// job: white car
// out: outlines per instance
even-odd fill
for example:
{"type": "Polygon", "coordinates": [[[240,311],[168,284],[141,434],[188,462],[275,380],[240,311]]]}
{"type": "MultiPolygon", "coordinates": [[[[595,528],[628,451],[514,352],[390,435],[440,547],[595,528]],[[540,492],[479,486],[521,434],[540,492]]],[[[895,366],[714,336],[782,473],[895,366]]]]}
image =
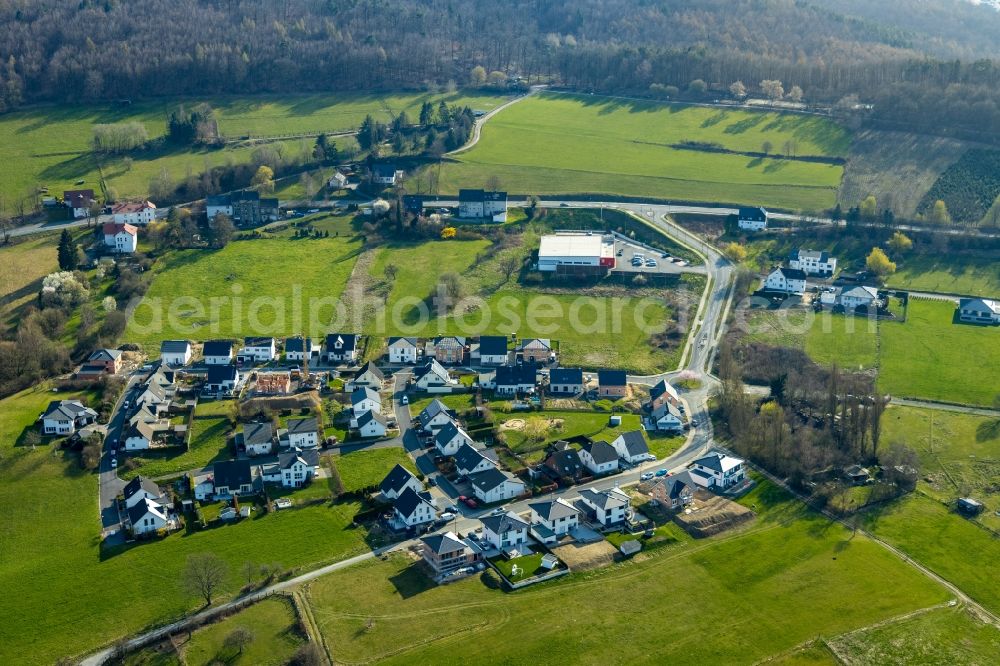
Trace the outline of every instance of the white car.
{"type": "Polygon", "coordinates": [[[407,395],[404,395],[401,400],[401,404],[406,405],[410,404],[409,403],[409,399],[407,395]]]}
{"type": "Polygon", "coordinates": [[[453,520],[457,514],[449,511],[443,513],[439,516],[440,520],[447,521],[453,520]]]}
{"type": "Polygon", "coordinates": [[[117,460],[116,458],[112,458],[111,460],[111,464],[112,468],[117,468],[117,460]]]}
{"type": "Polygon", "coordinates": [[[652,479],[654,476],[653,472],[645,472],[640,475],[640,480],[642,481],[646,481],[652,479]]]}

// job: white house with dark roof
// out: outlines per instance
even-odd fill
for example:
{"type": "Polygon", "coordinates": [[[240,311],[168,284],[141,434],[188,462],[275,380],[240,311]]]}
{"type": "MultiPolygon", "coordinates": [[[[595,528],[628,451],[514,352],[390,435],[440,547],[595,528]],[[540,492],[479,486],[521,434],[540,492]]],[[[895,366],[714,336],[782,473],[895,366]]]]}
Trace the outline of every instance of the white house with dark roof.
{"type": "Polygon", "coordinates": [[[715,450],[710,452],[705,456],[694,461],[689,468],[689,473],[694,482],[703,487],[710,489],[725,489],[737,485],[746,479],[746,464],[744,460],[719,451],[715,450]]]}
{"type": "Polygon", "coordinates": [[[234,355],[234,346],[232,340],[211,340],[205,342],[203,346],[203,359],[205,364],[210,365],[227,365],[232,363],[234,355]]]}
{"type": "Polygon", "coordinates": [[[657,431],[668,432],[681,432],[684,427],[684,415],[675,404],[668,402],[664,402],[650,412],[650,420],[657,431]]]}
{"type": "Polygon", "coordinates": [[[401,529],[414,528],[431,523],[437,518],[437,511],[430,493],[423,491],[416,491],[411,488],[405,488],[393,503],[393,517],[390,522],[395,529],[401,529]]]}
{"type": "Polygon", "coordinates": [[[1000,301],[982,298],[963,298],[959,300],[958,311],[959,320],[966,323],[985,324],[1000,324],[1000,301]]]}
{"type": "Polygon", "coordinates": [[[272,423],[267,423],[252,423],[244,424],[243,429],[243,442],[247,455],[252,456],[270,455],[274,449],[274,443],[275,437],[272,423]]]}
{"type": "Polygon", "coordinates": [[[360,436],[364,438],[379,437],[384,437],[388,430],[388,419],[379,412],[371,411],[367,411],[357,417],[357,428],[360,436]]]}
{"type": "Polygon", "coordinates": [[[321,345],[319,341],[313,338],[297,336],[286,338],[284,345],[284,350],[286,361],[298,361],[318,359],[321,353],[321,345]]]}
{"type": "Polygon", "coordinates": [[[824,277],[832,276],[836,270],[837,259],[825,251],[797,249],[790,254],[788,262],[789,268],[802,270],[807,275],[816,275],[824,277]]]}
{"type": "Polygon", "coordinates": [[[588,509],[592,511],[598,523],[605,527],[621,524],[627,519],[631,504],[631,499],[625,492],[616,487],[605,490],[584,489],[580,494],[580,499],[588,509]]]}
{"type": "Polygon", "coordinates": [[[839,296],[838,303],[844,307],[845,311],[849,313],[853,312],[860,307],[870,307],[874,304],[877,308],[879,304],[878,291],[875,287],[867,286],[856,286],[849,289],[844,289],[839,296]]]}
{"type": "Polygon", "coordinates": [[[319,440],[318,423],[315,417],[299,418],[289,419],[286,424],[286,434],[288,445],[293,448],[304,449],[314,449],[319,447],[319,440]]]}
{"type": "Polygon", "coordinates": [[[324,357],[329,362],[351,363],[357,358],[357,340],[359,336],[357,334],[341,333],[331,333],[326,336],[324,357]]]}
{"type": "Polygon", "coordinates": [[[561,537],[569,533],[579,525],[579,510],[561,497],[556,499],[532,503],[528,504],[531,511],[531,534],[540,541],[547,544],[554,543],[561,537]]]}
{"type": "Polygon", "coordinates": [[[463,427],[451,420],[438,430],[435,436],[435,445],[440,454],[446,456],[454,456],[462,445],[472,445],[474,442],[473,438],[467,433],[463,427]]]}
{"type": "Polygon", "coordinates": [[[422,482],[411,472],[400,464],[396,464],[389,473],[382,481],[379,486],[380,493],[388,500],[393,500],[399,497],[405,490],[409,489],[418,492],[425,490],[422,482]]]}
{"type": "Polygon", "coordinates": [[[783,267],[778,267],[771,272],[765,279],[763,287],[767,291],[789,294],[804,294],[807,288],[807,276],[802,270],[783,267]]]}
{"type": "Polygon", "coordinates": [[[482,559],[482,551],[471,539],[464,539],[449,531],[444,533],[431,534],[421,537],[421,554],[425,562],[437,573],[445,573],[473,565],[482,559]]]}
{"type": "Polygon", "coordinates": [[[442,402],[438,399],[434,399],[419,413],[418,418],[420,429],[424,432],[434,432],[447,424],[455,420],[455,413],[442,402]]]}
{"type": "Polygon", "coordinates": [[[359,386],[352,391],[351,396],[352,411],[355,418],[368,411],[373,411],[378,413],[382,413],[382,403],[380,393],[366,386],[359,386]]]}
{"type": "Polygon", "coordinates": [[[127,510],[127,514],[133,535],[138,536],[150,533],[154,533],[159,530],[169,528],[171,522],[165,509],[159,504],[148,499],[143,499],[127,510]]]}
{"type": "Polygon", "coordinates": [[[456,471],[462,476],[469,476],[489,469],[495,466],[495,460],[487,456],[485,449],[480,449],[467,443],[463,443],[459,448],[454,455],[454,459],[456,471]]]}
{"type": "Polygon", "coordinates": [[[43,434],[52,435],[71,435],[79,428],[95,422],[97,418],[97,411],[85,406],[78,400],[60,400],[51,402],[41,417],[43,434]]]}
{"type": "Polygon", "coordinates": [[[367,387],[377,391],[381,390],[385,380],[383,372],[373,363],[369,361],[360,367],[351,380],[346,385],[347,390],[352,391],[359,387],[367,387]]]}
{"type": "Polygon", "coordinates": [[[165,340],[161,342],[160,350],[162,363],[175,367],[182,367],[189,364],[192,356],[192,351],[190,343],[185,340],[165,340]]]}
{"type": "Polygon", "coordinates": [[[619,454],[613,446],[602,440],[585,442],[578,453],[581,461],[593,474],[600,475],[614,473],[619,469],[619,454]]]}
{"type": "Polygon", "coordinates": [[[157,430],[153,426],[151,422],[146,420],[138,420],[127,428],[122,436],[123,446],[126,451],[131,451],[148,450],[154,441],[157,430]]]}
{"type": "Polygon", "coordinates": [[[740,207],[738,212],[737,225],[739,229],[749,231],[761,231],[767,228],[768,218],[768,213],[763,207],[740,207]]]}
{"type": "Polygon", "coordinates": [[[489,372],[480,374],[478,380],[479,386],[485,389],[492,390],[497,394],[510,396],[535,393],[537,383],[537,366],[533,362],[514,365],[506,365],[500,366],[489,372]]]}
{"type": "Polygon", "coordinates": [[[266,363],[273,360],[277,357],[276,344],[275,338],[271,337],[244,337],[243,346],[238,353],[238,359],[243,362],[266,363]]]}
{"type": "Polygon", "coordinates": [[[506,222],[507,218],[508,197],[507,192],[495,191],[488,191],[480,189],[459,189],[459,208],[458,217],[465,219],[483,219],[494,222],[506,222]]]}
{"type": "Polygon", "coordinates": [[[157,484],[151,480],[140,475],[135,477],[126,484],[122,491],[122,495],[125,502],[126,507],[130,508],[139,502],[145,499],[153,500],[158,502],[162,496],[162,492],[157,484]]]}
{"type": "Polygon", "coordinates": [[[213,365],[208,367],[207,375],[204,390],[207,392],[228,395],[233,393],[239,385],[241,380],[241,375],[237,367],[232,364],[227,365],[213,365]]]}
{"type": "MultiPolygon", "coordinates": [[[[478,358],[481,365],[502,365],[506,363],[508,359],[508,340],[507,336],[480,336],[476,350],[478,353],[478,358]]],[[[477,353],[471,354],[475,357],[477,353]]]]}
{"type": "Polygon", "coordinates": [[[216,499],[227,499],[234,496],[245,496],[254,494],[257,490],[254,480],[253,465],[249,459],[238,459],[218,462],[213,465],[213,471],[214,495],[216,499]]]}
{"type": "Polygon", "coordinates": [[[260,469],[263,482],[279,484],[286,488],[298,488],[307,485],[315,476],[319,467],[319,453],[315,450],[305,451],[295,450],[279,453],[276,459],[260,462],[260,469]]]}
{"type": "Polygon", "coordinates": [[[584,388],[583,371],[579,368],[552,368],[549,373],[549,379],[548,392],[553,395],[577,395],[583,392],[584,388]]]}
{"type": "Polygon", "coordinates": [[[526,489],[525,484],[516,477],[508,472],[493,467],[468,477],[476,497],[484,503],[492,503],[511,499],[522,495],[526,489]]]}
{"type": "Polygon", "coordinates": [[[483,539],[497,550],[505,551],[526,543],[528,539],[529,524],[513,512],[507,512],[502,514],[486,516],[481,519],[483,539]]]}
{"type": "Polygon", "coordinates": [[[642,430],[633,430],[627,432],[621,433],[611,444],[621,459],[631,464],[637,464],[652,458],[645,438],[642,430]]]}
{"type": "Polygon", "coordinates": [[[372,174],[372,179],[374,183],[387,186],[391,186],[402,181],[405,175],[404,170],[396,168],[396,166],[391,164],[377,164],[373,167],[372,174]]]}
{"type": "Polygon", "coordinates": [[[449,372],[435,359],[431,359],[414,371],[413,378],[415,387],[421,390],[431,393],[449,393],[459,385],[458,381],[452,378],[449,372]]]}
{"type": "Polygon", "coordinates": [[[390,337],[387,343],[389,359],[390,363],[401,363],[412,364],[417,362],[418,358],[418,339],[414,337],[390,337]]]}

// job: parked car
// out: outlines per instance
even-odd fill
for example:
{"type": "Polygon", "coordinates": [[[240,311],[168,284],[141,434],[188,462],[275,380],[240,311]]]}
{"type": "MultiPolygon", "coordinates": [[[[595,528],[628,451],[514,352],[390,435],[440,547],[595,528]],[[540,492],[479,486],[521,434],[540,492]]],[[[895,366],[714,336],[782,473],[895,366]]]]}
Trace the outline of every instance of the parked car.
{"type": "Polygon", "coordinates": [[[699,424],[698,420],[696,419],[691,419],[690,423],[692,427],[697,427],[699,424]]]}
{"type": "Polygon", "coordinates": [[[439,518],[444,521],[449,521],[455,518],[457,514],[449,511],[445,511],[447,512],[442,513],[439,518]]]}
{"type": "Polygon", "coordinates": [[[406,405],[410,404],[409,403],[409,399],[407,395],[404,395],[401,400],[401,404],[406,405]]]}
{"type": "Polygon", "coordinates": [[[117,468],[117,460],[114,456],[111,460],[111,464],[112,468],[117,468]]]}
{"type": "Polygon", "coordinates": [[[478,503],[472,498],[465,497],[467,498],[462,499],[463,503],[467,505],[470,508],[474,509],[478,508],[478,503]]]}
{"type": "Polygon", "coordinates": [[[657,263],[655,259],[650,258],[645,261],[647,267],[656,267],[657,263]]]}
{"type": "Polygon", "coordinates": [[[668,473],[666,469],[661,469],[656,471],[655,476],[658,477],[663,477],[668,475],[668,473]]]}
{"type": "Polygon", "coordinates": [[[640,475],[640,480],[642,481],[646,481],[651,479],[654,478],[654,474],[651,472],[645,472],[640,475]]]}
{"type": "Polygon", "coordinates": [[[436,486],[437,483],[434,477],[427,477],[427,485],[431,487],[436,486]]]}

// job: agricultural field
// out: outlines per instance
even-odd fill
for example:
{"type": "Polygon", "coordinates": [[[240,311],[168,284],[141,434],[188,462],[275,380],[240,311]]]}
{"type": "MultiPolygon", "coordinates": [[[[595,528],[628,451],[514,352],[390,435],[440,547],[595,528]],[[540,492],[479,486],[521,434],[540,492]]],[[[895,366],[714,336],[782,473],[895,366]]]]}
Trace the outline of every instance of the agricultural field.
{"type": "Polygon", "coordinates": [[[877,360],[877,325],[864,318],[857,318],[824,312],[816,314],[809,310],[740,310],[736,312],[738,326],[742,326],[752,340],[758,340],[770,344],[804,350],[815,362],[826,365],[837,363],[843,368],[856,369],[867,369],[875,367],[877,360]]]}
{"type": "Polygon", "coordinates": [[[130,454],[125,457],[130,462],[134,461],[138,466],[133,470],[121,473],[122,478],[127,479],[140,474],[146,477],[155,478],[172,474],[179,474],[191,470],[200,469],[217,461],[229,459],[232,455],[228,445],[228,434],[231,430],[230,415],[233,409],[233,401],[221,400],[217,401],[198,402],[192,424],[189,450],[184,451],[183,447],[171,447],[163,452],[149,451],[134,455],[130,454]]]}
{"type": "Polygon", "coordinates": [[[748,663],[791,648],[818,635],[835,635],[863,627],[884,619],[946,601],[947,592],[875,544],[773,497],[781,494],[762,492],[751,496],[763,512],[751,528],[718,539],[653,551],[631,562],[565,578],[510,594],[487,586],[477,577],[445,586],[434,586],[407,557],[396,556],[385,562],[375,561],[313,581],[305,590],[326,643],[337,646],[338,659],[347,662],[375,660],[387,663],[464,663],[498,659],[509,664],[537,663],[538,654],[566,663],[681,661],[689,662],[748,663]],[[600,608],[600,632],[589,631],[566,608],[600,608]],[[703,634],[705,626],[740,635],[739,641],[705,641],[703,634]],[[672,612],[678,597],[700,599],[683,613],[672,612]],[[509,640],[511,627],[533,627],[514,641],[509,640]],[[605,636],[629,634],[629,641],[608,641],[605,636]],[[769,498],[776,505],[765,507],[759,504],[769,498]]]}
{"type": "Polygon", "coordinates": [[[1000,416],[990,417],[947,411],[892,405],[883,418],[883,442],[901,442],[913,449],[920,457],[921,479],[918,484],[922,492],[940,501],[951,502],[960,497],[972,496],[983,502],[987,508],[976,520],[993,529],[1000,531],[1000,519],[995,512],[1000,510],[1000,495],[997,491],[996,482],[1000,474],[1000,416]]]}
{"type": "Polygon", "coordinates": [[[786,142],[794,142],[796,156],[844,157],[851,139],[848,131],[825,119],[798,115],[726,110],[547,93],[519,102],[496,116],[484,127],[479,144],[443,166],[439,188],[443,192],[455,192],[461,187],[480,187],[490,176],[497,176],[508,191],[521,194],[561,194],[584,193],[638,196],[694,201],[734,202],[792,209],[820,209],[833,205],[844,168],[839,165],[674,148],[680,142],[714,143],[730,151],[760,152],[766,140],[777,154],[786,142]]]}
{"type": "MultiPolygon", "coordinates": [[[[48,186],[50,194],[59,196],[79,179],[86,181],[82,186],[100,191],[98,162],[90,150],[93,124],[141,121],[152,140],[165,134],[167,115],[181,103],[189,107],[205,101],[215,109],[221,135],[232,138],[354,131],[368,113],[387,123],[391,115],[405,110],[414,119],[423,101],[441,101],[489,110],[504,102],[503,97],[462,93],[440,94],[398,94],[340,94],[176,99],[134,103],[126,108],[101,105],[64,107],[39,106],[6,114],[0,120],[0,163],[19,165],[0,174],[0,195],[9,202],[25,197],[39,185],[48,186]]],[[[132,153],[130,168],[122,156],[101,160],[105,179],[122,196],[144,196],[150,180],[165,169],[176,181],[184,177],[189,170],[197,174],[209,166],[248,162],[255,146],[247,142],[235,142],[221,149],[194,148],[156,149],[132,153]]],[[[302,139],[278,142],[289,158],[304,151],[302,139]]],[[[353,137],[338,137],[339,147],[354,146],[353,137]]],[[[306,139],[306,150],[311,150],[311,139],[306,139]]]]}
{"type": "Polygon", "coordinates": [[[366,548],[367,530],[350,527],[360,505],[348,502],[319,505],[261,516],[232,525],[197,532],[176,534],[163,540],[114,550],[99,547],[100,522],[96,508],[97,476],[81,470],[75,454],[62,452],[47,444],[33,450],[17,442],[54,394],[42,385],[0,401],[0,503],[4,508],[4,546],[0,551],[0,589],[17,602],[17,613],[5,615],[5,638],[0,643],[0,663],[20,663],[26,654],[39,663],[53,663],[59,657],[87,652],[153,624],[165,622],[200,607],[200,602],[183,591],[180,578],[187,555],[212,551],[225,560],[229,569],[221,597],[233,595],[246,581],[239,570],[248,557],[258,563],[279,563],[285,568],[310,568],[358,553],[366,548]],[[59,599],[59,613],[53,612],[53,599],[59,599]]]}
{"type": "Polygon", "coordinates": [[[34,302],[41,288],[41,281],[47,274],[58,270],[57,255],[58,235],[44,234],[14,245],[0,248],[0,330],[6,331],[16,327],[16,313],[28,303],[34,302]]]}
{"type": "Polygon", "coordinates": [[[1000,650],[1000,631],[995,627],[985,623],[966,607],[936,609],[878,627],[854,632],[827,640],[829,645],[842,659],[841,663],[853,663],[878,664],[898,666],[924,664],[965,664],[985,666],[995,662],[1000,650]]]}
{"type": "Polygon", "coordinates": [[[936,200],[944,201],[953,220],[958,223],[971,224],[978,224],[991,209],[1000,194],[1000,151],[980,149],[972,149],[963,154],[962,157],[945,170],[920,201],[917,212],[926,214],[931,210],[936,200]]]}
{"type": "Polygon", "coordinates": [[[156,278],[129,323],[124,338],[144,345],[148,352],[156,353],[160,341],[173,338],[209,339],[216,337],[239,337],[250,334],[286,336],[304,331],[308,335],[319,336],[336,327],[336,302],[343,290],[360,249],[360,242],[346,238],[294,239],[290,237],[237,241],[218,251],[186,250],[170,253],[155,266],[156,278]]]}
{"type": "Polygon", "coordinates": [[[333,461],[340,475],[344,492],[356,492],[376,486],[380,483],[397,463],[416,474],[418,470],[409,456],[402,448],[391,447],[355,451],[334,457],[333,461]]]}

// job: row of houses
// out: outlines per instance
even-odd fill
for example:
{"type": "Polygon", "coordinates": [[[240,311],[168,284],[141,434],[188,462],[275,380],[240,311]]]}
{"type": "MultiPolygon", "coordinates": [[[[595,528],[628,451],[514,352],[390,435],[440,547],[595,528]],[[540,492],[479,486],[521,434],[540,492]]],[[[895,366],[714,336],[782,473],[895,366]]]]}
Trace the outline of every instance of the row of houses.
{"type": "Polygon", "coordinates": [[[218,500],[229,500],[235,497],[249,497],[263,493],[265,484],[279,485],[286,488],[301,488],[310,482],[319,474],[319,451],[314,449],[305,450],[293,448],[267,457],[245,458],[216,462],[210,472],[196,474],[191,477],[194,498],[201,501],[218,500]]]}

